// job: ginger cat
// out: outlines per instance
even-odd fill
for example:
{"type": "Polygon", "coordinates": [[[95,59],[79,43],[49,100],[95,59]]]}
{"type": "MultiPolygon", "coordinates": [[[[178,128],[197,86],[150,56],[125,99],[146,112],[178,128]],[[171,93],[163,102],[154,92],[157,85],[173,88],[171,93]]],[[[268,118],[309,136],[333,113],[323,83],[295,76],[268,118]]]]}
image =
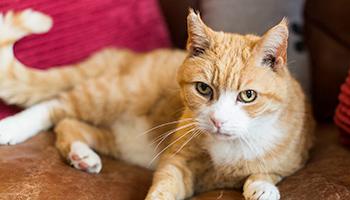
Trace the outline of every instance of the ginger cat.
{"type": "Polygon", "coordinates": [[[300,86],[290,74],[287,67],[287,49],[288,29],[285,19],[262,36],[233,34],[214,31],[204,24],[197,13],[190,9],[188,17],[188,35],[187,52],[179,50],[158,50],[142,54],[135,53],[127,50],[105,49],[95,54],[84,62],[63,68],[41,71],[27,68],[14,57],[13,46],[16,41],[29,34],[47,32],[53,23],[47,15],[30,10],[16,13],[9,12],[5,15],[0,15],[0,97],[8,103],[27,107],[23,112],[0,121],[0,144],[19,144],[41,131],[54,127],[57,137],[56,145],[61,154],[76,168],[92,173],[101,172],[102,164],[100,158],[95,152],[110,155],[138,165],[156,169],[152,185],[146,198],[148,200],[158,200],[185,199],[199,192],[220,188],[243,188],[243,194],[246,199],[257,200],[270,200],[281,199],[276,183],[303,167],[308,157],[308,152],[312,145],[313,131],[314,124],[308,104],[300,86]]]}

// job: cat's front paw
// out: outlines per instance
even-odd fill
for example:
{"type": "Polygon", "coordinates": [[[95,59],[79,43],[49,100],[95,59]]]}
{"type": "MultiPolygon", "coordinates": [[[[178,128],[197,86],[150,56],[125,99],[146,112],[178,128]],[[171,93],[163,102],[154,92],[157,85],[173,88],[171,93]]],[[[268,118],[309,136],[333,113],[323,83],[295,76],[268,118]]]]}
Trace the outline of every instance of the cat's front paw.
{"type": "Polygon", "coordinates": [[[172,195],[158,195],[154,194],[156,195],[151,195],[146,197],[145,200],[175,200],[175,197],[172,195]]]}
{"type": "Polygon", "coordinates": [[[98,173],[101,171],[102,167],[102,163],[100,157],[88,146],[84,143],[78,141],[71,143],[71,149],[68,158],[71,163],[75,168],[92,173],[98,173]]]}
{"type": "Polygon", "coordinates": [[[153,187],[149,192],[146,198],[144,199],[147,200],[174,200],[176,199],[174,195],[166,191],[162,191],[165,189],[161,188],[157,187],[159,188],[157,188],[153,187]]]}
{"type": "Polygon", "coordinates": [[[278,200],[280,199],[280,195],[279,191],[277,187],[271,183],[266,181],[255,181],[244,187],[244,191],[243,194],[246,200],[278,200]]]}
{"type": "Polygon", "coordinates": [[[3,145],[12,145],[20,143],[27,139],[27,138],[23,130],[23,127],[19,124],[16,116],[12,116],[4,119],[0,121],[0,144],[3,145]]]}

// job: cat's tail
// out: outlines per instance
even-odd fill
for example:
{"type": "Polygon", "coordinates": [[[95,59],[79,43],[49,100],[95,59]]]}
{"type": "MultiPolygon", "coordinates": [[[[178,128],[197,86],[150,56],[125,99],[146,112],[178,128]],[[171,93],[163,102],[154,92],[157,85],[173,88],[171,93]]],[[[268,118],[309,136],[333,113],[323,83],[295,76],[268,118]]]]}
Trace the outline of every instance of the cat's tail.
{"type": "Polygon", "coordinates": [[[52,26],[52,19],[48,16],[42,13],[34,11],[30,9],[19,12],[8,11],[5,15],[0,13],[0,98],[9,104],[16,104],[24,107],[28,107],[39,102],[53,98],[63,91],[70,89],[75,85],[89,78],[95,77],[101,74],[104,70],[105,62],[104,64],[105,57],[109,52],[103,52],[94,55],[95,59],[90,59],[75,66],[70,66],[43,71],[30,68],[27,67],[16,59],[14,54],[13,47],[16,42],[27,35],[44,33],[50,30],[52,26]]]}

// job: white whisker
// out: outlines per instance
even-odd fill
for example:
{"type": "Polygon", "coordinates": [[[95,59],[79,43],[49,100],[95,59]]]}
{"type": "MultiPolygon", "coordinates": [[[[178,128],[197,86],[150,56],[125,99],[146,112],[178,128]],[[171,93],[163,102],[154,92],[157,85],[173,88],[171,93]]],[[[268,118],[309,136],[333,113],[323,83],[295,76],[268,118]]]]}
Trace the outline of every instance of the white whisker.
{"type": "MultiPolygon", "coordinates": [[[[160,142],[156,145],[155,150],[157,150],[161,143],[168,137],[172,134],[178,131],[192,126],[196,124],[194,121],[193,123],[187,124],[177,128],[169,132],[163,137],[162,138],[160,142]]],[[[159,137],[158,139],[155,139],[157,140],[151,143],[152,145],[160,139],[159,137]]]]}
{"type": "Polygon", "coordinates": [[[166,150],[171,146],[180,140],[188,134],[192,132],[195,128],[192,128],[192,129],[188,131],[180,137],[175,140],[165,147],[165,148],[155,155],[155,157],[150,161],[149,166],[151,166],[151,165],[157,157],[158,157],[166,150]]]}
{"type": "Polygon", "coordinates": [[[193,120],[192,118],[185,118],[180,120],[179,120],[165,123],[161,124],[150,129],[138,135],[138,136],[142,136],[146,134],[151,132],[156,129],[169,125],[181,122],[193,120]]]}
{"type": "Polygon", "coordinates": [[[256,157],[257,161],[261,164],[257,167],[261,167],[262,169],[260,170],[265,171],[267,171],[265,166],[264,165],[263,161],[258,157],[258,155],[259,157],[258,152],[254,145],[251,145],[249,141],[248,141],[244,136],[240,138],[245,142],[243,143],[247,144],[249,150],[253,152],[255,155],[256,153],[256,157]]]}
{"type": "Polygon", "coordinates": [[[194,138],[201,134],[200,130],[196,129],[198,130],[193,130],[195,131],[189,139],[172,155],[172,157],[174,156],[182,150],[185,146],[186,145],[194,138]]]}
{"type": "Polygon", "coordinates": [[[194,122],[190,123],[189,123],[179,127],[177,127],[162,134],[155,139],[151,144],[152,145],[165,137],[167,137],[171,134],[175,133],[175,132],[180,130],[191,126],[197,124],[194,122]]]}

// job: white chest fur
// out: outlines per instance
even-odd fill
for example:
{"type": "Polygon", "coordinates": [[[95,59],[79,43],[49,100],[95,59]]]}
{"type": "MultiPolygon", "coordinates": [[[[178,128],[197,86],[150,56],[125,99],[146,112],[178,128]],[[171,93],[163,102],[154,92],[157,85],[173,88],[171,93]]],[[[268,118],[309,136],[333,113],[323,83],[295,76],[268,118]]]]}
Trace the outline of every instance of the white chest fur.
{"type": "Polygon", "coordinates": [[[114,134],[116,138],[116,144],[120,154],[120,158],[130,163],[138,165],[144,167],[149,168],[153,168],[157,162],[153,162],[150,167],[150,162],[156,154],[155,153],[155,147],[151,143],[147,135],[141,134],[151,128],[149,124],[145,118],[141,117],[126,116],[121,119],[120,118],[113,124],[112,129],[114,134]]]}

